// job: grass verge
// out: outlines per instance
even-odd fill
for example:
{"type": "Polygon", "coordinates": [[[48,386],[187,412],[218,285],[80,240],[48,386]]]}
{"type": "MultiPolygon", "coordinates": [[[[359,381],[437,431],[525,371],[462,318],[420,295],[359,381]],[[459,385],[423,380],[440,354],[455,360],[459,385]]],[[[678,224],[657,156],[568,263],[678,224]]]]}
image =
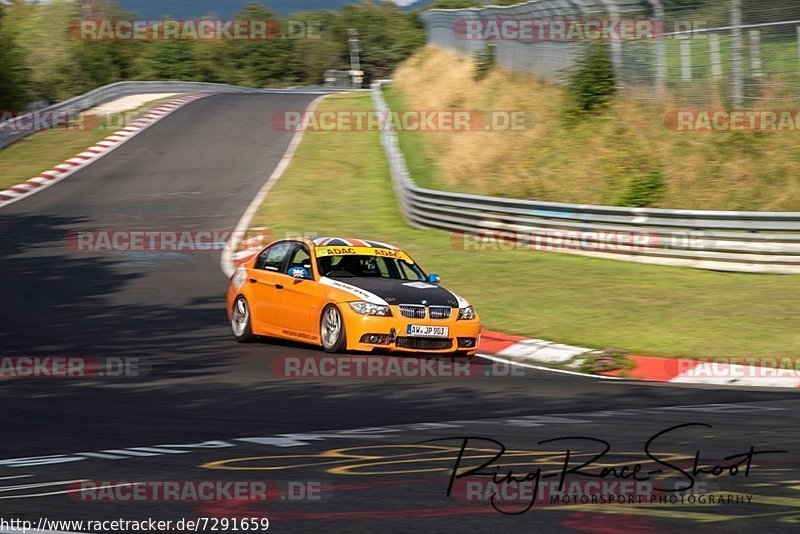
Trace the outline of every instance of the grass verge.
{"type": "MultiPolygon", "coordinates": [[[[409,251],[428,272],[439,272],[445,286],[473,301],[487,329],[600,349],[615,347],[653,356],[792,356],[800,353],[800,332],[796,324],[800,309],[796,296],[797,278],[789,276],[735,274],[646,265],[553,253],[522,251],[461,251],[448,233],[408,227],[398,210],[384,153],[377,132],[308,131],[284,177],[273,187],[252,225],[269,227],[279,235],[284,232],[361,237],[391,242],[409,251]]],[[[350,93],[328,97],[320,106],[319,111],[365,111],[373,108],[369,93],[350,93]]]]}
{"type": "MultiPolygon", "coordinates": [[[[116,125],[109,128],[93,127],[69,129],[49,129],[35,133],[0,150],[0,189],[16,185],[30,179],[81,152],[123,127],[117,120],[111,118],[105,123],[116,125]]],[[[178,98],[174,96],[148,102],[133,110],[124,112],[125,116],[129,117],[164,102],[178,98]]],[[[96,125],[96,121],[87,118],[86,124],[96,125]]]]}

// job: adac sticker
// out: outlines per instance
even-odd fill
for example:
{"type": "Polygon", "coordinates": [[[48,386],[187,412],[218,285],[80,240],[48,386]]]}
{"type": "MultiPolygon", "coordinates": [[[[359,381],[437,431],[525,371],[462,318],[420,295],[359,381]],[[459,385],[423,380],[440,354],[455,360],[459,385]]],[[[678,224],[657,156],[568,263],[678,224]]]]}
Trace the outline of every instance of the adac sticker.
{"type": "Polygon", "coordinates": [[[394,249],[385,249],[374,247],[341,247],[333,246],[331,247],[317,247],[316,252],[317,256],[340,256],[353,255],[374,256],[385,257],[403,260],[410,264],[414,263],[413,259],[403,251],[394,249]]]}

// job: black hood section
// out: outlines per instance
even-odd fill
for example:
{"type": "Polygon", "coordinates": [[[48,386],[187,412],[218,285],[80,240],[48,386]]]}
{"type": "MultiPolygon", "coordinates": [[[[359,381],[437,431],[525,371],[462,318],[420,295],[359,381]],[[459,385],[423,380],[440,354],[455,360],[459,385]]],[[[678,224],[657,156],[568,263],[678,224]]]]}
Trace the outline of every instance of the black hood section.
{"type": "Polygon", "coordinates": [[[454,295],[442,287],[424,282],[415,282],[375,277],[341,277],[336,279],[344,283],[353,285],[375,294],[387,301],[390,305],[403,304],[410,304],[423,305],[436,306],[458,307],[458,301],[454,295]]]}

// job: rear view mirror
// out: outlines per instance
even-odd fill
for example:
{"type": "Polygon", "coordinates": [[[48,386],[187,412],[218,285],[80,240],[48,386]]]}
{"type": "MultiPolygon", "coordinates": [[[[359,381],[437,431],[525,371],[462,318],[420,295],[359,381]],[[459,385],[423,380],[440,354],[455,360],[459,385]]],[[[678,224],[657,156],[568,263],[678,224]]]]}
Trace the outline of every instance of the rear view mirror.
{"type": "Polygon", "coordinates": [[[427,281],[432,284],[439,284],[440,280],[440,276],[438,274],[434,273],[430,273],[427,278],[427,281]]]}

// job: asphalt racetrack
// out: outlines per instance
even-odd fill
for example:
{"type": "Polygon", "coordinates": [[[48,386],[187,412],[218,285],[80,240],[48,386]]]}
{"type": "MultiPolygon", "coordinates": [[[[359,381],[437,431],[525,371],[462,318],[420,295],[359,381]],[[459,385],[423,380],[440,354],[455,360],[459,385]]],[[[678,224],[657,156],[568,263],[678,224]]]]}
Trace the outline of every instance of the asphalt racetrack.
{"type": "MultiPolygon", "coordinates": [[[[372,378],[288,377],[275,369],[288,358],[323,358],[323,351],[281,341],[239,345],[231,338],[224,307],[226,283],[218,251],[143,254],[74,251],[69,232],[142,229],[231,230],[285,152],[293,133],[273,130],[269,119],[274,111],[304,109],[316,94],[214,95],[189,104],[61,183],[0,209],[0,356],[69,356],[136,363],[124,377],[0,379],[0,518],[83,520],[269,519],[271,532],[777,532],[794,530],[800,517],[800,399],[794,391],[651,385],[519,369],[476,359],[469,377],[372,378]],[[250,488],[270,488],[261,498],[148,498],[126,499],[120,488],[170,480],[185,488],[199,481],[239,482],[250,488]],[[588,481],[629,482],[636,472],[635,503],[551,502],[562,473],[568,491],[589,493],[588,481]],[[492,476],[450,477],[457,462],[497,476],[540,473],[536,503],[520,487],[492,502],[492,476]],[[82,491],[83,483],[116,490],[108,493],[82,491]],[[605,467],[617,466],[603,478],[589,477],[605,467]]],[[[631,488],[611,484],[604,491],[623,494],[631,488]]]]}

